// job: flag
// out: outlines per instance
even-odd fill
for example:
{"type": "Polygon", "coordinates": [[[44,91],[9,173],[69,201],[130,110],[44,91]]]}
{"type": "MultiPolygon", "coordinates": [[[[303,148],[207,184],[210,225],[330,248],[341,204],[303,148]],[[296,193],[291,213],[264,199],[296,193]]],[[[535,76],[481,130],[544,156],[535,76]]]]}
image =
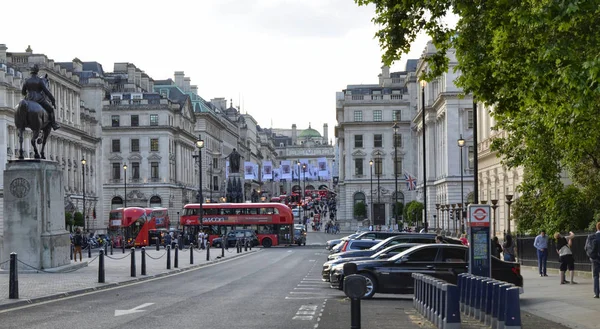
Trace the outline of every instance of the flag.
{"type": "Polygon", "coordinates": [[[407,189],[410,191],[412,190],[416,190],[417,182],[416,178],[415,178],[410,175],[406,173],[404,173],[404,177],[406,181],[407,185],[407,189]]]}

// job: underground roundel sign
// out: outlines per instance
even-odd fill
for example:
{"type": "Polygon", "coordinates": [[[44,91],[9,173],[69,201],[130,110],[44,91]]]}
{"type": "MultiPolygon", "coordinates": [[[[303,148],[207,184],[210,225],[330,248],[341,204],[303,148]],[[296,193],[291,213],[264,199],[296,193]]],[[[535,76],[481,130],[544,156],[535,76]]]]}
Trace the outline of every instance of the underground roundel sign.
{"type": "Polygon", "coordinates": [[[490,226],[490,207],[487,205],[470,205],[469,210],[470,226],[490,226]]]}

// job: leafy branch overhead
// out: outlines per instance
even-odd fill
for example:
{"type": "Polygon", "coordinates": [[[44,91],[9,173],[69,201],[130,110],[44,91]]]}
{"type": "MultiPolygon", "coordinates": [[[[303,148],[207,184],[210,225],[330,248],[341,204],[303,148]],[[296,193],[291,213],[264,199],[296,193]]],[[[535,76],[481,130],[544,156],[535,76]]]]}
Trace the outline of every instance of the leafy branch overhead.
{"type": "Polygon", "coordinates": [[[553,193],[564,193],[555,187],[565,171],[590,200],[592,195],[599,195],[600,165],[600,54],[600,31],[596,27],[600,25],[600,7],[597,0],[574,0],[552,1],[527,0],[517,1],[425,0],[354,0],[359,5],[375,5],[375,16],[373,21],[380,29],[376,34],[383,52],[382,61],[389,65],[408,52],[411,44],[422,31],[429,35],[438,52],[425,58],[428,69],[424,79],[431,80],[447,72],[449,65],[446,53],[454,50],[458,61],[456,69],[462,73],[455,83],[467,93],[473,93],[478,101],[493,107],[494,129],[506,131],[505,137],[494,141],[493,148],[498,151],[505,166],[512,168],[521,166],[525,168],[533,185],[527,186],[533,190],[546,189],[553,193]],[[446,15],[455,15],[459,18],[455,27],[445,25],[446,15]]]}

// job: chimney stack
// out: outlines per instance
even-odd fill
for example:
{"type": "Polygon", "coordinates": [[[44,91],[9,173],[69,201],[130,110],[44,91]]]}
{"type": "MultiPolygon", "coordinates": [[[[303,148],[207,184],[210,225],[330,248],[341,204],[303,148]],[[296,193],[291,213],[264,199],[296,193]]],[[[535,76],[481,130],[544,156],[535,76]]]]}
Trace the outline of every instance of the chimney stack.
{"type": "Polygon", "coordinates": [[[296,124],[293,124],[292,127],[292,145],[296,145],[297,143],[297,128],[296,124]]]}
{"type": "Polygon", "coordinates": [[[189,77],[184,77],[183,90],[186,93],[191,91],[190,86],[191,82],[191,78],[189,77]]]}
{"type": "Polygon", "coordinates": [[[176,86],[183,90],[184,82],[184,72],[182,71],[175,71],[175,82],[176,86]]]}
{"type": "Polygon", "coordinates": [[[0,63],[6,63],[7,61],[6,50],[8,49],[5,44],[0,44],[0,63]]]}
{"type": "Polygon", "coordinates": [[[329,124],[325,123],[323,125],[323,144],[327,145],[328,141],[328,125],[329,124]]]}

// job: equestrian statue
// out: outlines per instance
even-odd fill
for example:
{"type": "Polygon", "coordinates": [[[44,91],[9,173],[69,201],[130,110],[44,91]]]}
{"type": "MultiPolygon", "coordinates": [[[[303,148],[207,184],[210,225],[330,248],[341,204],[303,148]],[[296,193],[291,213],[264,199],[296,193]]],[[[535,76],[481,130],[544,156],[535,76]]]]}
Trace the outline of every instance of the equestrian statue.
{"type": "Polygon", "coordinates": [[[18,132],[20,147],[18,159],[23,160],[23,136],[26,128],[30,128],[32,132],[32,136],[31,143],[34,150],[34,159],[45,159],[44,151],[47,139],[52,129],[56,130],[60,128],[60,125],[56,123],[54,110],[55,106],[55,99],[49,89],[49,83],[47,74],[42,78],[38,76],[39,68],[36,63],[31,70],[31,77],[26,80],[22,88],[22,94],[25,98],[21,100],[16,109],[15,116],[15,124],[18,132]],[[39,154],[36,144],[41,144],[41,151],[39,154]],[[47,102],[50,101],[52,105],[47,102]]]}

